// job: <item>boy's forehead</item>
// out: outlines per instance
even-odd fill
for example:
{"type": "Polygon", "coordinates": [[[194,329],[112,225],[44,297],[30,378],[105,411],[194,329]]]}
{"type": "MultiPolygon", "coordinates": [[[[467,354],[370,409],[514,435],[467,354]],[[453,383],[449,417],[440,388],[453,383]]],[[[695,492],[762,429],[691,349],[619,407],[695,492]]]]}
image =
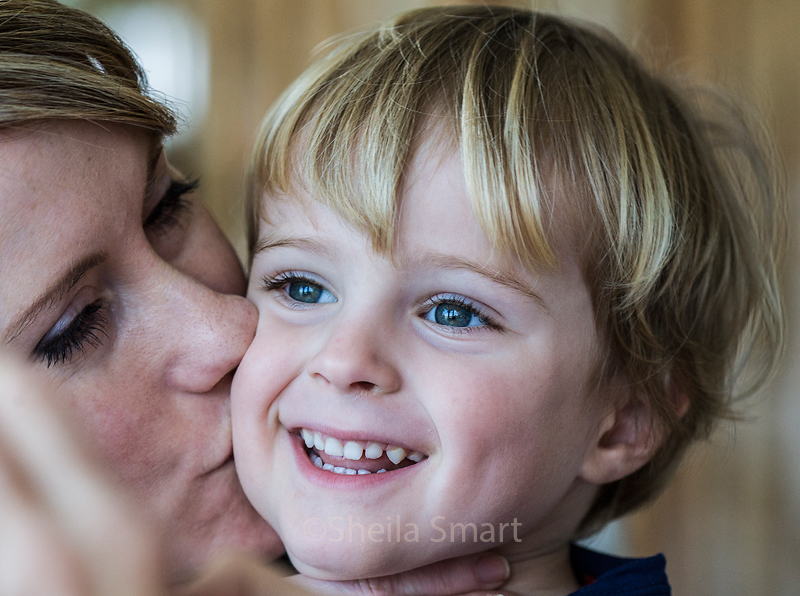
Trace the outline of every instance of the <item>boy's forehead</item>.
{"type": "MultiPolygon", "coordinates": [[[[418,193],[433,204],[440,200],[442,193],[457,189],[458,193],[470,206],[470,210],[442,212],[428,226],[431,234],[435,234],[437,221],[460,217],[465,228],[474,217],[493,248],[493,254],[509,268],[518,269],[522,262],[531,262],[503,249],[503,236],[525,234],[517,218],[518,212],[512,214],[512,228],[503,228],[496,222],[481,217],[473,193],[482,192],[478,184],[469,178],[469,171],[464,159],[462,146],[451,127],[432,121],[433,125],[420,134],[403,180],[399,225],[402,227],[409,212],[405,207],[409,195],[418,193]]],[[[546,262],[533,263],[533,273],[558,269],[561,261],[585,260],[591,231],[592,218],[586,202],[576,185],[567,182],[568,178],[551,162],[539,166],[540,175],[545,179],[540,186],[546,192],[540,193],[534,188],[523,189],[517,201],[529,205],[534,201],[538,202],[539,216],[546,235],[546,241],[557,257],[552,268],[546,262]]],[[[510,210],[513,199],[491,197],[497,211],[510,210]]],[[[496,171],[483,172],[484,177],[497,179],[501,178],[496,171]]]]}
{"type": "MultiPolygon", "coordinates": [[[[289,175],[285,190],[271,189],[261,199],[260,218],[268,222],[276,216],[285,201],[298,202],[308,214],[308,206],[318,202],[331,208],[351,226],[367,233],[381,250],[394,253],[399,245],[395,233],[407,225],[408,213],[404,205],[414,188],[427,189],[426,200],[437,201],[437,196],[429,186],[438,179],[445,182],[438,186],[439,193],[457,185],[472,208],[488,240],[507,264],[525,263],[528,269],[558,268],[560,259],[588,258],[586,246],[593,235],[587,226],[594,220],[584,213],[586,205],[571,178],[553,159],[540,157],[554,152],[538,151],[539,157],[529,156],[534,162],[520,165],[529,172],[520,173],[519,164],[510,163],[508,155],[463,155],[466,146],[473,153],[485,150],[485,145],[469,137],[465,144],[460,137],[459,124],[441,98],[425,104],[410,136],[404,165],[389,162],[380,149],[388,141],[370,137],[371,127],[365,126],[358,131],[357,142],[349,145],[350,155],[328,160],[323,167],[307,158],[317,154],[314,129],[322,115],[315,113],[300,127],[288,145],[283,160],[289,175]],[[544,233],[539,246],[526,246],[525,237],[530,238],[531,211],[544,233]],[[487,196],[500,187],[508,193],[518,195],[475,200],[473,194],[487,196]],[[401,172],[393,193],[387,182],[399,169],[401,172]],[[556,258],[548,263],[547,252],[555,254],[556,258]],[[534,180],[533,171],[545,181],[534,180]],[[383,243],[382,238],[394,239],[383,243]],[[487,217],[486,210],[494,212],[487,217]]],[[[401,153],[389,151],[396,160],[401,153]]]]}
{"type": "MultiPolygon", "coordinates": [[[[485,252],[496,265],[486,269],[503,272],[503,276],[512,277],[527,269],[535,274],[553,270],[544,264],[533,269],[522,266],[520,258],[500,248],[495,236],[498,232],[480,222],[470,197],[462,156],[462,148],[453,129],[440,117],[429,117],[415,136],[411,156],[393,201],[398,208],[392,224],[395,229],[395,242],[387,250],[392,259],[413,257],[412,251],[404,256],[403,244],[415,245],[419,239],[438,237],[443,223],[466,230],[477,225],[486,244],[485,252]],[[467,209],[452,209],[452,204],[442,201],[443,194],[453,193],[467,209]],[[409,209],[409,197],[415,197],[417,205],[425,208],[409,209]]],[[[325,189],[310,190],[308,182],[303,179],[300,168],[293,168],[291,183],[286,190],[268,189],[263,192],[260,203],[259,236],[268,235],[272,238],[285,235],[290,222],[301,223],[319,233],[326,226],[319,218],[318,204],[331,208],[348,227],[360,233],[370,233],[361,223],[338,207],[340,202],[325,193],[325,189]]],[[[563,182],[563,177],[556,174],[555,168],[547,168],[548,181],[545,186],[551,190],[547,202],[546,226],[549,242],[557,256],[556,270],[561,265],[584,258],[588,232],[575,189],[563,182]]],[[[457,253],[466,236],[462,234],[454,239],[452,252],[457,253]]],[[[300,153],[305,147],[296,144],[292,153],[300,153]]],[[[364,200],[364,211],[375,207],[364,200]]]]}
{"type": "Polygon", "coordinates": [[[414,138],[414,145],[407,165],[404,169],[398,194],[401,206],[410,193],[420,192],[430,195],[430,200],[435,201],[434,189],[441,191],[456,187],[468,198],[460,144],[452,133],[440,126],[436,127],[424,130],[414,138]],[[446,185],[443,189],[442,182],[446,185]]]}
{"type": "Polygon", "coordinates": [[[452,119],[446,115],[441,108],[432,108],[419,121],[412,137],[408,161],[403,173],[403,180],[406,185],[415,183],[419,178],[439,166],[454,154],[461,155],[461,144],[452,119]]]}
{"type": "Polygon", "coordinates": [[[262,193],[259,214],[259,234],[274,234],[283,228],[289,230],[293,224],[309,225],[319,230],[319,223],[315,213],[315,204],[325,204],[324,200],[314,199],[311,194],[302,184],[294,183],[286,191],[266,190],[262,193]]]}

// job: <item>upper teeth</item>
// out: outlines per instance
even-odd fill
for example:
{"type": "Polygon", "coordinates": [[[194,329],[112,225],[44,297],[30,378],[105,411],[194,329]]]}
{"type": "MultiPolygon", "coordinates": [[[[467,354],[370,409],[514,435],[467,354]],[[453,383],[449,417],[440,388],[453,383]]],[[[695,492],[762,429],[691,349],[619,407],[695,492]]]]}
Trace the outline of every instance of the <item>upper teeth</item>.
{"type": "Polygon", "coordinates": [[[354,461],[360,460],[362,455],[368,459],[379,459],[385,451],[387,456],[394,464],[398,464],[407,458],[416,463],[424,459],[425,455],[418,451],[407,452],[404,448],[371,441],[343,441],[334,437],[326,436],[319,432],[303,428],[301,431],[301,435],[307,448],[314,448],[318,451],[324,451],[326,454],[354,461]]]}
{"type": "Polygon", "coordinates": [[[363,446],[357,442],[353,441],[349,441],[344,445],[343,452],[343,456],[347,459],[356,461],[360,459],[364,450],[363,446]]]}
{"type": "Polygon", "coordinates": [[[325,438],[324,451],[328,454],[334,456],[343,456],[343,451],[344,453],[342,442],[332,437],[325,438]]]}
{"type": "Polygon", "coordinates": [[[398,464],[405,459],[406,455],[406,451],[402,448],[396,447],[387,447],[386,452],[388,457],[393,463],[398,464]]]}
{"type": "Polygon", "coordinates": [[[377,459],[381,457],[383,453],[383,445],[371,441],[366,444],[365,455],[368,459],[377,459]]]}

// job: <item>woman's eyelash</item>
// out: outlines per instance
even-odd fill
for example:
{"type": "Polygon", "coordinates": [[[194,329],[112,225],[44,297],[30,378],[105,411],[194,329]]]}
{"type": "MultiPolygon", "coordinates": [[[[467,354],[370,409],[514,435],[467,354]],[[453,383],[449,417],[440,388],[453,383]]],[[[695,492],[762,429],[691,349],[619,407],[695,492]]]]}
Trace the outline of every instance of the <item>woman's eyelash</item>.
{"type": "Polygon", "coordinates": [[[87,346],[97,347],[102,344],[104,338],[108,337],[107,331],[106,304],[104,300],[99,300],[87,306],[72,320],[67,328],[57,336],[41,340],[34,349],[34,356],[49,367],[54,366],[71,361],[76,352],[85,353],[87,346]]]}
{"type": "Polygon", "coordinates": [[[187,182],[173,181],[162,198],[148,216],[144,223],[144,228],[157,232],[170,228],[176,225],[180,222],[180,215],[189,208],[189,203],[183,196],[194,191],[199,187],[199,179],[187,182]]]}

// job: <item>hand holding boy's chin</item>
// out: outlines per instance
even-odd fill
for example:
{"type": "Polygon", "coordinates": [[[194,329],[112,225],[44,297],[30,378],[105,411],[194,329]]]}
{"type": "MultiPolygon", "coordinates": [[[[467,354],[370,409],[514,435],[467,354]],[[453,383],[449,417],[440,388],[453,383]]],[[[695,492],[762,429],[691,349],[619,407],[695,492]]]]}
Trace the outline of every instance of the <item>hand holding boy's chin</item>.
{"type": "Polygon", "coordinates": [[[479,553],[438,562],[397,574],[346,581],[338,581],[321,579],[300,575],[292,577],[291,581],[314,594],[384,596],[402,595],[407,596],[447,596],[457,594],[489,595],[489,589],[493,595],[510,577],[510,566],[506,559],[498,555],[490,553],[479,553]]]}
{"type": "Polygon", "coordinates": [[[414,569],[422,568],[429,562],[441,559],[443,555],[430,552],[427,548],[428,544],[414,545],[414,549],[408,549],[408,545],[398,545],[389,543],[347,542],[333,543],[325,541],[311,541],[304,536],[299,539],[295,536],[284,535],[284,544],[288,556],[295,569],[304,577],[325,582],[358,582],[364,578],[400,576],[414,569]]]}
{"type": "Polygon", "coordinates": [[[488,596],[497,592],[510,576],[510,568],[506,559],[498,555],[483,553],[443,561],[395,575],[349,581],[321,580],[298,574],[282,581],[281,576],[286,574],[275,568],[266,566],[255,558],[244,555],[233,555],[219,559],[194,582],[184,586],[176,593],[182,596],[243,596],[265,594],[272,596],[302,596],[306,594],[341,596],[447,596],[457,594],[471,594],[475,596],[488,596]]]}

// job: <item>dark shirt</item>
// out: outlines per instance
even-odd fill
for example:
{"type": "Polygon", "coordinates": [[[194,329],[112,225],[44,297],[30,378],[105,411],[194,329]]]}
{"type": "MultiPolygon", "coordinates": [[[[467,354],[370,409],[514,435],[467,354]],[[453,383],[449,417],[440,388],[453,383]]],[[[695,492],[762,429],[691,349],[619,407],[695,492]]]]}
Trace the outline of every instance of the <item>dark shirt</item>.
{"type": "Polygon", "coordinates": [[[661,554],[646,558],[620,558],[592,551],[573,544],[571,548],[571,562],[578,581],[583,587],[574,592],[569,596],[671,596],[671,591],[665,571],[666,560],[661,554]]]}

